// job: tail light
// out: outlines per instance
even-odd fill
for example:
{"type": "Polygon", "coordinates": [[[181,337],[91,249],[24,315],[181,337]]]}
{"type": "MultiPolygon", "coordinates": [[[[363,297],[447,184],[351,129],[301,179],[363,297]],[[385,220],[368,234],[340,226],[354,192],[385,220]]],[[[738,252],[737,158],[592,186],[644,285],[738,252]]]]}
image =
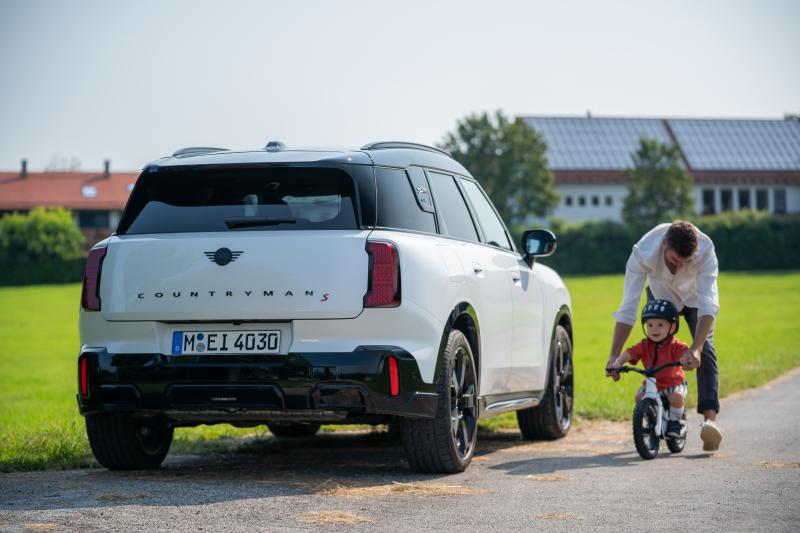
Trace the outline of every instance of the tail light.
{"type": "Polygon", "coordinates": [[[99,292],[102,263],[107,251],[106,247],[98,247],[92,249],[89,253],[86,263],[83,283],[81,303],[82,308],[89,311],[99,311],[101,307],[99,292]]]}
{"type": "Polygon", "coordinates": [[[390,392],[391,396],[397,396],[399,393],[399,375],[397,361],[395,357],[391,356],[388,359],[389,366],[389,370],[390,392]]]}
{"type": "Polygon", "coordinates": [[[397,249],[393,244],[385,242],[367,242],[367,252],[370,257],[368,281],[368,291],[364,298],[364,307],[398,307],[400,303],[400,274],[399,259],[397,249]]]}
{"type": "Polygon", "coordinates": [[[84,397],[88,396],[88,373],[87,362],[88,358],[86,356],[82,356],[79,360],[79,389],[80,395],[84,397]]]}

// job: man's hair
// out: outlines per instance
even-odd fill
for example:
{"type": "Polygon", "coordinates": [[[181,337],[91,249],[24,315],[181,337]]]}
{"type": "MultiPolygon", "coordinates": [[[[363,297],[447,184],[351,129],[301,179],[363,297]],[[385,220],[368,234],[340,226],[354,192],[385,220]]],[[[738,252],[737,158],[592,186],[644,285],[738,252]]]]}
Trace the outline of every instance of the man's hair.
{"type": "Polygon", "coordinates": [[[686,221],[678,220],[673,222],[667,231],[665,238],[667,248],[674,250],[681,257],[687,258],[693,255],[697,248],[697,233],[694,225],[686,221]]]}

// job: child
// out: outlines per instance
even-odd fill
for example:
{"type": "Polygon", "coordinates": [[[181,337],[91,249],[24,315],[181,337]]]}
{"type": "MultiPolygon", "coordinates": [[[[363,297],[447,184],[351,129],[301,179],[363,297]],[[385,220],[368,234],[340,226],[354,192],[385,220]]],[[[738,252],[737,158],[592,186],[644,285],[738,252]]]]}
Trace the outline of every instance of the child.
{"type": "MultiPolygon", "coordinates": [[[[669,300],[657,299],[648,302],[642,310],[641,320],[646,338],[622,353],[611,366],[617,368],[628,362],[634,365],[641,360],[646,369],[671,362],[679,361],[689,346],[674,337],[678,327],[678,310],[669,300]]],[[[683,419],[684,409],[684,401],[688,390],[683,369],[680,365],[663,369],[656,374],[657,389],[661,395],[668,397],[670,406],[669,418],[666,435],[673,438],[680,438],[683,434],[685,423],[683,419]]],[[[637,403],[644,395],[646,389],[643,385],[637,392],[636,398],[637,403]]]]}

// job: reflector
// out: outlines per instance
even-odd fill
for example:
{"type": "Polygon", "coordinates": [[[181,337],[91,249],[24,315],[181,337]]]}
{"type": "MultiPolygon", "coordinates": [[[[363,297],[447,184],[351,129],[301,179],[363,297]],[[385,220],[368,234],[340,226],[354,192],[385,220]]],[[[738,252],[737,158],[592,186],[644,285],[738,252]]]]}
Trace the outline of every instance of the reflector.
{"type": "Polygon", "coordinates": [[[80,358],[79,367],[79,384],[80,392],[81,396],[88,396],[88,386],[87,363],[87,357],[80,358]]]}
{"type": "Polygon", "coordinates": [[[390,392],[391,396],[397,396],[399,393],[399,378],[398,367],[397,362],[395,357],[391,356],[389,358],[389,366],[390,388],[390,392]]]}

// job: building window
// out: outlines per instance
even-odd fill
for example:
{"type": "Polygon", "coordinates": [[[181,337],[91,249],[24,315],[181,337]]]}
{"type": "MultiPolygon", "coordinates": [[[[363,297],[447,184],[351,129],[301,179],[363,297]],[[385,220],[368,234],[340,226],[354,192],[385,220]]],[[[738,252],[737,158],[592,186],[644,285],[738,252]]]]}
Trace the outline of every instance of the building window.
{"type": "Polygon", "coordinates": [[[592,195],[592,205],[595,206],[599,206],[600,203],[599,196],[594,195],[593,197],[592,195]]]}
{"type": "Polygon", "coordinates": [[[777,214],[784,214],[787,212],[786,189],[773,189],[774,212],[777,214]]]}
{"type": "Polygon", "coordinates": [[[710,215],[716,213],[715,206],[715,191],[712,189],[702,189],[702,215],[710,215]]]}
{"type": "Polygon", "coordinates": [[[88,228],[106,229],[110,228],[109,211],[78,211],[78,224],[79,228],[88,228]]]}
{"type": "Polygon", "coordinates": [[[569,196],[565,196],[564,200],[565,206],[570,207],[573,205],[573,198],[570,194],[569,196]]]}
{"type": "Polygon", "coordinates": [[[578,202],[579,206],[585,206],[586,204],[586,197],[582,195],[578,197],[578,202]]]}
{"type": "Polygon", "coordinates": [[[756,210],[768,210],[768,191],[765,189],[757,189],[756,192],[756,210]]]}
{"type": "Polygon", "coordinates": [[[613,200],[612,196],[608,195],[606,196],[605,197],[605,205],[608,206],[612,206],[613,204],[613,200]]]}
{"type": "Polygon", "coordinates": [[[739,189],[738,192],[739,209],[751,209],[751,195],[749,189],[739,189]]]}
{"type": "Polygon", "coordinates": [[[733,207],[733,195],[731,189],[723,189],[720,191],[721,195],[720,197],[721,203],[721,211],[730,211],[733,207]]]}

